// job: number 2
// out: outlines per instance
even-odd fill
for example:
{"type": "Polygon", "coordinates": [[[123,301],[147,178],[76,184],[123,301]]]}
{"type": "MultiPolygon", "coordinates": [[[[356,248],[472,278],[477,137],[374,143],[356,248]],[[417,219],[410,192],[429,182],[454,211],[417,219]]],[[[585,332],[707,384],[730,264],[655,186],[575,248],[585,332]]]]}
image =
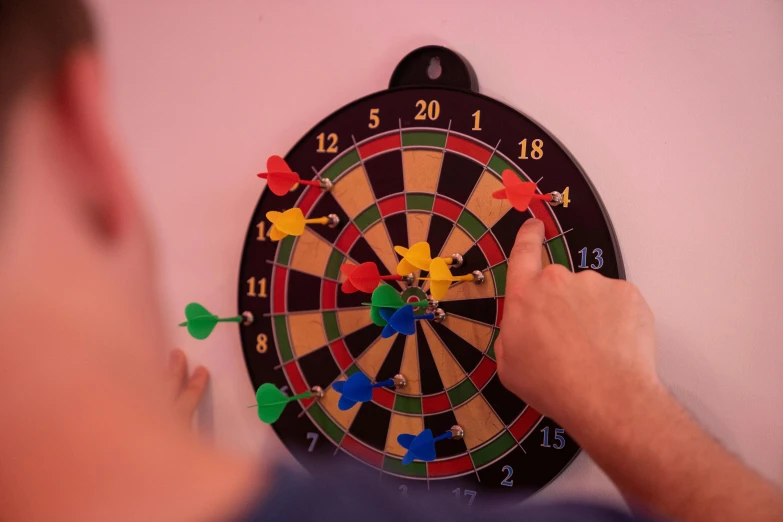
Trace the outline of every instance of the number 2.
{"type": "MultiPolygon", "coordinates": [[[[595,257],[595,263],[590,264],[589,267],[595,270],[601,269],[604,264],[604,261],[602,257],[603,253],[602,249],[597,248],[592,251],[595,257]]],[[[588,249],[585,247],[578,252],[581,254],[581,261],[578,268],[588,269],[587,258],[588,249]]]]}
{"type": "Polygon", "coordinates": [[[337,142],[338,144],[338,137],[336,133],[331,133],[326,136],[325,133],[322,133],[317,136],[318,144],[317,153],[337,153],[338,151],[337,142]],[[327,148],[326,143],[327,139],[330,142],[327,148]]]}
{"type": "Polygon", "coordinates": [[[306,434],[306,438],[311,441],[311,442],[308,448],[308,452],[313,452],[315,446],[319,437],[319,433],[309,432],[306,434]]]}
{"type": "Polygon", "coordinates": [[[511,480],[511,476],[512,477],[514,472],[512,467],[508,465],[507,465],[502,468],[502,472],[507,473],[506,477],[505,478],[501,483],[502,486],[512,487],[513,485],[513,480],[511,480]]]}
{"type": "Polygon", "coordinates": [[[400,492],[402,497],[408,498],[408,489],[406,485],[400,485],[398,489],[400,492]]]}
{"type": "Polygon", "coordinates": [[[549,444],[549,427],[545,427],[539,431],[544,434],[543,438],[542,447],[551,447],[557,450],[562,449],[565,445],[565,440],[563,436],[565,430],[557,427],[554,431],[554,438],[556,442],[553,446],[549,444]]]}

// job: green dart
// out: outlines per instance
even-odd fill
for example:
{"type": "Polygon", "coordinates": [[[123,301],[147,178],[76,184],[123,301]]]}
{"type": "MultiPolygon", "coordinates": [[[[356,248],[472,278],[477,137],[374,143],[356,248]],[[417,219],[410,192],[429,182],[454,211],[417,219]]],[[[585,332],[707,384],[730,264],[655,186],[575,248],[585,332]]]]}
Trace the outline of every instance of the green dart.
{"type": "Polygon", "coordinates": [[[187,327],[189,334],[194,338],[198,340],[204,340],[211,334],[217,324],[221,322],[226,322],[241,323],[245,325],[253,324],[253,315],[249,312],[245,312],[241,315],[232,317],[221,318],[208,311],[205,307],[198,303],[193,302],[186,306],[185,311],[186,321],[178,325],[181,327],[187,327]]]}
{"type": "Polygon", "coordinates": [[[319,398],[323,396],[323,391],[319,386],[313,387],[310,391],[294,396],[288,397],[272,383],[265,383],[258,388],[256,395],[257,401],[257,405],[250,407],[257,407],[259,419],[263,422],[269,424],[276,422],[281,415],[286,405],[290,402],[303,399],[314,398],[319,398]]]}
{"type": "Polygon", "coordinates": [[[425,300],[406,303],[395,289],[389,285],[385,284],[380,284],[373,292],[371,298],[371,303],[361,303],[365,306],[371,306],[370,314],[372,322],[376,325],[385,327],[387,323],[380,314],[380,308],[386,308],[399,309],[408,304],[415,307],[420,306],[427,306],[430,304],[425,300]]]}

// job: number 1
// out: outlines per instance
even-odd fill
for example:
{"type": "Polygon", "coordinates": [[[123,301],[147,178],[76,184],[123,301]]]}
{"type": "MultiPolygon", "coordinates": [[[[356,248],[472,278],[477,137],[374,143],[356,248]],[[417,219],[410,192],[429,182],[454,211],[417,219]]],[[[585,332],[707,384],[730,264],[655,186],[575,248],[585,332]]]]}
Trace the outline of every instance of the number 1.
{"type": "Polygon", "coordinates": [[[476,112],[471,115],[474,117],[474,125],[471,129],[475,131],[479,131],[481,130],[480,123],[480,118],[481,112],[482,111],[478,110],[476,112]]]}

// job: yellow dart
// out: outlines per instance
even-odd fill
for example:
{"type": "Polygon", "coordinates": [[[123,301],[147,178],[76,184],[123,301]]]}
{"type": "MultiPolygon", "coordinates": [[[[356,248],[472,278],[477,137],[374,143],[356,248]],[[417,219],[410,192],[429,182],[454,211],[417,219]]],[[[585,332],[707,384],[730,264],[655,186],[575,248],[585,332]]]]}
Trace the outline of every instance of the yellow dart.
{"type": "MultiPolygon", "coordinates": [[[[399,275],[407,275],[417,270],[430,270],[430,265],[432,262],[430,245],[426,242],[420,242],[415,244],[411,248],[407,248],[400,246],[395,246],[393,250],[403,257],[396,268],[399,275]]],[[[462,256],[459,254],[455,254],[450,257],[436,258],[441,260],[447,265],[452,265],[458,268],[462,263],[462,256]]]]}
{"type": "Polygon", "coordinates": [[[283,212],[271,211],[266,213],[266,217],[272,225],[269,230],[268,235],[272,241],[278,241],[287,236],[299,236],[303,234],[306,225],[314,225],[312,224],[326,225],[334,229],[339,223],[339,217],[333,213],[326,217],[305,219],[301,209],[295,207],[283,212]]]}
{"type": "Polygon", "coordinates": [[[430,281],[430,292],[433,298],[439,301],[444,298],[452,282],[465,281],[472,281],[477,284],[483,283],[485,279],[484,275],[479,271],[475,271],[469,274],[458,276],[453,276],[447,264],[443,258],[435,258],[430,265],[430,277],[422,278],[421,279],[430,281]]]}

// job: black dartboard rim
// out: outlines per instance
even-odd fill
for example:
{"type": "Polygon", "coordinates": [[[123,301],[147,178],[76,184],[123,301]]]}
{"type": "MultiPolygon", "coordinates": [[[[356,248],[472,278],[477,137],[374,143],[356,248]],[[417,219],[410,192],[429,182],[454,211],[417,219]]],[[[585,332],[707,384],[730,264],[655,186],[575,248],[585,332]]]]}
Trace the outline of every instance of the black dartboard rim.
{"type": "MultiPolygon", "coordinates": [[[[415,86],[379,91],[356,100],[328,115],[310,129],[292,148],[286,156],[287,160],[291,161],[296,152],[311,144],[318,133],[326,130],[327,124],[338,121],[354,109],[368,102],[391,96],[404,96],[414,93],[427,93],[433,96],[421,95],[425,99],[436,98],[438,93],[451,93],[455,96],[470,96],[481,103],[525,120],[538,129],[548,141],[559,148],[580,176],[597,206],[606,229],[616,270],[609,276],[624,279],[625,275],[619,247],[611,221],[598,194],[581,166],[559,140],[531,118],[502,102],[479,93],[446,87],[415,86]]],[[[568,451],[561,450],[555,468],[539,475],[540,480],[522,478],[520,488],[506,487],[490,484],[488,480],[479,481],[470,473],[459,475],[453,478],[419,478],[403,477],[388,471],[380,473],[383,482],[399,488],[403,486],[406,494],[453,494],[458,487],[463,491],[478,491],[483,500],[485,493],[493,493],[514,491],[513,495],[503,495],[505,500],[521,501],[529,494],[544,487],[557,477],[579,453],[576,443],[565,434],[568,451]]],[[[305,467],[319,461],[309,451],[312,440],[305,437],[307,433],[318,432],[320,428],[306,415],[300,418],[298,414],[302,412],[302,404],[294,403],[284,413],[280,420],[273,427],[286,446],[305,467]],[[306,425],[306,421],[312,424],[312,432],[306,425]]],[[[270,367],[259,371],[258,356],[255,346],[257,328],[243,327],[240,332],[246,363],[254,388],[265,382],[274,382],[279,386],[290,384],[282,372],[270,367]]],[[[248,303],[253,301],[246,296],[247,287],[248,265],[254,262],[250,259],[256,243],[258,218],[269,208],[264,206],[267,195],[265,188],[261,193],[247,232],[240,268],[238,308],[240,313],[249,309],[248,303]]],[[[560,427],[545,417],[536,424],[534,428],[548,427],[552,434],[560,427]]],[[[323,173],[351,149],[345,148],[318,170],[323,173]]],[[[574,249],[567,251],[574,271],[574,249]]],[[[345,452],[338,450],[333,460],[346,460],[341,458],[345,452]]],[[[295,194],[294,201],[300,200],[301,190],[295,194]]],[[[271,334],[269,350],[273,352],[272,339],[271,334]]],[[[277,196],[269,195],[273,202],[277,200],[277,196]]],[[[513,476],[519,481],[520,472],[513,476]]],[[[375,136],[383,133],[370,133],[375,136]]],[[[513,164],[522,170],[518,163],[513,164]]]]}

